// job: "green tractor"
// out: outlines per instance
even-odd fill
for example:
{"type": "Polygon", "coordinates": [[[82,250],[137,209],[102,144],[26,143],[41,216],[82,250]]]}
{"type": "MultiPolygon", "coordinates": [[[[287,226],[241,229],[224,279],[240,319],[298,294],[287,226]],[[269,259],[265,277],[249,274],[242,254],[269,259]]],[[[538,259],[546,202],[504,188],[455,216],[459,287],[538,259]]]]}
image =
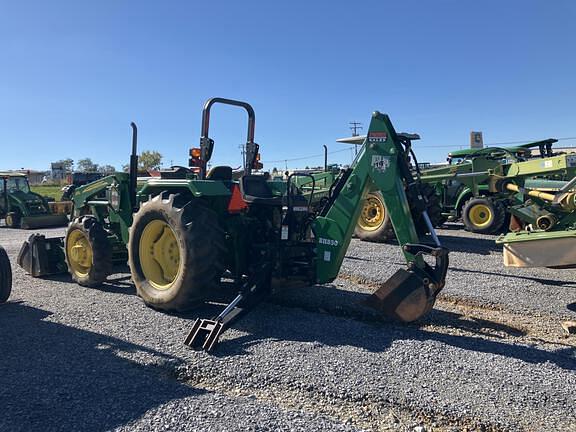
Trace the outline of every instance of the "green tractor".
{"type": "MultiPolygon", "coordinates": [[[[471,232],[487,234],[496,234],[504,231],[509,220],[507,208],[511,205],[517,204],[522,199],[507,191],[490,191],[489,176],[476,174],[490,171],[497,172],[502,170],[511,173],[531,158],[531,149],[536,147],[540,148],[539,164],[544,168],[546,163],[551,163],[553,155],[550,147],[558,140],[548,139],[514,147],[501,148],[497,147],[489,147],[481,149],[469,149],[452,152],[448,155],[449,165],[422,171],[421,176],[421,181],[433,186],[440,200],[443,216],[449,221],[462,220],[466,229],[471,232]]],[[[542,170],[538,166],[533,166],[532,176],[536,177],[542,174],[542,170]]]]}
{"type": "Polygon", "coordinates": [[[191,149],[189,166],[162,171],[160,178],[150,178],[136,191],[136,128],[133,123],[133,145],[130,174],[115,174],[77,189],[73,197],[75,218],[69,226],[65,239],[43,239],[32,236],[20,251],[19,262],[29,273],[37,275],[50,272],[50,266],[34,257],[50,255],[39,253],[39,249],[54,251],[59,241],[71,275],[81,285],[92,286],[102,283],[111,271],[113,263],[128,259],[131,275],[138,294],[148,306],[165,311],[185,311],[206,301],[225,290],[232,299],[216,318],[196,320],[186,342],[189,346],[210,351],[228,326],[278,287],[305,287],[332,282],[338,275],[366,194],[373,189],[380,189],[408,267],[399,270],[366,301],[388,317],[407,322],[419,319],[432,309],[437,295],[444,285],[448,264],[448,252],[441,245],[429,220],[419,187],[406,162],[406,148],[386,115],[375,112],[363,147],[351,167],[340,176],[321,206],[312,206],[314,190],[307,197],[296,184],[298,174],[289,175],[287,182],[275,182],[252,172],[259,164],[259,145],[254,142],[255,114],[251,106],[244,102],[220,98],[207,100],[203,111],[200,147],[191,149]],[[215,145],[209,134],[211,107],[216,103],[241,107],[248,113],[248,128],[243,175],[235,181],[230,166],[208,167],[215,145]],[[432,244],[420,243],[408,202],[413,202],[431,234],[432,244]]]}
{"type": "Polygon", "coordinates": [[[68,219],[66,215],[59,215],[51,213],[47,200],[39,194],[32,192],[29,185],[27,176],[23,173],[5,172],[0,172],[0,219],[4,218],[6,226],[13,228],[33,229],[37,228],[63,226],[68,223],[68,219]]]}

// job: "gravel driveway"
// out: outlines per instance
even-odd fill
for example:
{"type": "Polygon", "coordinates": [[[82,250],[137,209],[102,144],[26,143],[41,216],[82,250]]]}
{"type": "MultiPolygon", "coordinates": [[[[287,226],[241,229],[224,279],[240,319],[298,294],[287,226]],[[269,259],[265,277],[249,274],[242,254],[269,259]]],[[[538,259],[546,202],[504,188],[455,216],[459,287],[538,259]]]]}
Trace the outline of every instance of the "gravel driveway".
{"type": "MultiPolygon", "coordinates": [[[[493,237],[470,234],[454,228],[439,231],[441,240],[452,250],[447,285],[433,312],[419,324],[405,325],[387,323],[359,303],[403,263],[398,247],[353,241],[339,279],[332,284],[279,293],[253,311],[223,335],[219,350],[213,355],[191,351],[182,344],[194,318],[211,316],[218,308],[211,304],[184,316],[163,314],[147,308],[138,298],[124,268],[99,290],[79,287],[65,275],[45,280],[29,278],[15,263],[20,244],[31,232],[0,228],[0,241],[12,259],[14,286],[10,302],[0,306],[0,431],[200,430],[205,431],[259,430],[459,430],[483,430],[576,431],[576,336],[564,336],[560,326],[561,320],[576,319],[576,272],[572,270],[530,269],[505,269],[493,237]]],[[[63,234],[63,230],[44,230],[51,235],[63,234]]]]}

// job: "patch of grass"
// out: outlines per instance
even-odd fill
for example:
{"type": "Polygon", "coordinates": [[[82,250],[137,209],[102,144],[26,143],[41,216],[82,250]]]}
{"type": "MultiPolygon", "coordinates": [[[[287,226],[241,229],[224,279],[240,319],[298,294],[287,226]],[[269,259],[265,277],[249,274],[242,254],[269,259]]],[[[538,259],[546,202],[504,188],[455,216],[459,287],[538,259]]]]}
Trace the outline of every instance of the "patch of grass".
{"type": "Polygon", "coordinates": [[[39,194],[43,196],[48,196],[53,198],[58,201],[62,197],[62,192],[61,190],[62,186],[58,185],[36,185],[31,187],[32,191],[39,194]]]}

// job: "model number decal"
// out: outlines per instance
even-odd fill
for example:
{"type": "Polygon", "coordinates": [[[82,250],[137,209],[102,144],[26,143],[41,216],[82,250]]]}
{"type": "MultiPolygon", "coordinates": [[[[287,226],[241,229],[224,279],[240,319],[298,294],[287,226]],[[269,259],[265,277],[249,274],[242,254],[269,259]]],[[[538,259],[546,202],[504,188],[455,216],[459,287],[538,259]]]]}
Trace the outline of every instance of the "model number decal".
{"type": "Polygon", "coordinates": [[[324,245],[333,246],[338,246],[338,242],[337,240],[322,238],[321,236],[318,240],[319,243],[324,245]]]}
{"type": "Polygon", "coordinates": [[[379,171],[384,172],[389,168],[390,164],[390,158],[386,156],[377,155],[373,155],[372,158],[372,162],[371,164],[373,168],[379,171]]]}
{"type": "Polygon", "coordinates": [[[372,131],[373,132],[369,132],[368,137],[369,141],[376,142],[385,142],[387,139],[387,134],[386,132],[382,132],[372,131]]]}

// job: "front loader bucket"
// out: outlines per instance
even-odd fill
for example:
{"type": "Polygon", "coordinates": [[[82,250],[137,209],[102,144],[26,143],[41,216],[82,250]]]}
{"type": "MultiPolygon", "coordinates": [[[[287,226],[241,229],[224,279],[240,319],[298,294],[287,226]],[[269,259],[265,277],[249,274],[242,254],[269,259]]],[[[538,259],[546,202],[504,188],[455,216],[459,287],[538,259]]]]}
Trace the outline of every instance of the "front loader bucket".
{"type": "Polygon", "coordinates": [[[32,234],[27,241],[24,242],[18,255],[17,262],[25,271],[34,277],[38,277],[63,273],[67,272],[67,266],[65,260],[63,237],[49,238],[48,240],[44,235],[36,234],[32,234]]]}
{"type": "Polygon", "coordinates": [[[398,269],[394,275],[384,283],[367,299],[366,304],[380,311],[388,318],[396,321],[407,322],[415,321],[424,316],[433,308],[436,297],[435,293],[431,292],[425,279],[412,271],[403,269],[398,269]]]}
{"type": "Polygon", "coordinates": [[[69,222],[68,216],[61,214],[51,214],[49,215],[45,215],[31,216],[23,217],[21,221],[21,227],[24,229],[33,229],[53,227],[59,227],[66,226],[69,222]]]}

